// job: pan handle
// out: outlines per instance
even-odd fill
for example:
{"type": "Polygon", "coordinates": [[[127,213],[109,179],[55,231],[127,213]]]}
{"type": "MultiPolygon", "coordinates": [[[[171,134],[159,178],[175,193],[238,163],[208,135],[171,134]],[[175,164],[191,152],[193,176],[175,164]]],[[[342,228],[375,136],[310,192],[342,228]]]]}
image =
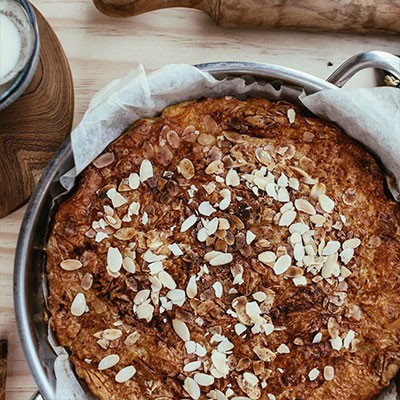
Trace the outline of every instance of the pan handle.
{"type": "Polygon", "coordinates": [[[37,392],[33,394],[33,396],[29,399],[32,400],[43,400],[43,398],[38,390],[37,392]]]}
{"type": "Polygon", "coordinates": [[[390,53],[379,51],[370,51],[368,52],[360,53],[350,58],[335,70],[327,79],[327,81],[339,87],[341,87],[353,76],[358,72],[364,69],[371,68],[378,68],[394,75],[398,79],[400,79],[400,58],[390,53]]]}

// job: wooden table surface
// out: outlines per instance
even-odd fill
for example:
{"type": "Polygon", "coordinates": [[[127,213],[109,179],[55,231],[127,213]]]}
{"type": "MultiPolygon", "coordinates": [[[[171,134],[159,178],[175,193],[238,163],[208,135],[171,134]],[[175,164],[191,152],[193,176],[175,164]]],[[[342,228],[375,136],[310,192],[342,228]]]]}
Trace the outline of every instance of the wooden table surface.
{"type": "MultiPolygon", "coordinates": [[[[141,62],[149,72],[169,63],[187,63],[192,64],[212,61],[241,60],[265,62],[287,66],[325,78],[339,65],[351,55],[368,50],[382,50],[400,54],[400,38],[395,36],[364,36],[334,33],[321,34],[278,31],[227,29],[217,27],[211,19],[200,11],[185,9],[162,10],[128,19],[114,19],[103,16],[95,9],[90,0],[33,0],[34,5],[42,12],[59,37],[71,65],[75,90],[75,105],[74,126],[81,119],[91,97],[108,82],[125,74],[141,62]]],[[[17,334],[13,305],[13,262],[18,234],[25,207],[0,220],[0,337],[9,339],[9,351],[6,399],[28,399],[36,391],[36,386],[25,361],[17,334]]],[[[376,77],[372,71],[361,73],[351,82],[351,86],[376,85],[376,77]]]]}

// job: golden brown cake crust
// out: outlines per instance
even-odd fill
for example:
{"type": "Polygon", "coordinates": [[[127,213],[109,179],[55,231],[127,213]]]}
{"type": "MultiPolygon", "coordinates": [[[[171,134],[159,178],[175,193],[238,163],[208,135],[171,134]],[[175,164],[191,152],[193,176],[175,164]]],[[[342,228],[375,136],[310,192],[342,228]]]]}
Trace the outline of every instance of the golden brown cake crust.
{"type": "Polygon", "coordinates": [[[74,193],[59,207],[46,251],[52,325],[61,344],[69,349],[77,373],[100,399],[108,399],[233,399],[370,399],[386,385],[399,368],[400,266],[400,206],[385,195],[382,174],[373,157],[337,128],[314,118],[301,116],[293,106],[284,102],[273,104],[263,99],[240,100],[228,98],[214,100],[206,99],[167,108],[159,119],[138,121],[82,173],[74,193]]]}

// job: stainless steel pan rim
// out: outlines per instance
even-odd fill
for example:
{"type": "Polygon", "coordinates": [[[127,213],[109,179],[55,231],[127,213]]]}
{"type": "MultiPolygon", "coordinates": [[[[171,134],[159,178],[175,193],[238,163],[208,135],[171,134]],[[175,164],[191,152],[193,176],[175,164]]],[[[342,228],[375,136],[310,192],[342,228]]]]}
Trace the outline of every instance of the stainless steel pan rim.
{"type": "MultiPolygon", "coordinates": [[[[55,155],[47,167],[35,191],[32,196],[23,219],[18,241],[16,252],[14,274],[14,301],[18,330],[24,352],[29,366],[42,396],[47,400],[55,400],[55,380],[53,370],[53,364],[55,356],[47,340],[47,323],[44,319],[45,307],[42,283],[45,278],[43,261],[46,236],[46,228],[54,192],[60,192],[57,182],[60,176],[72,167],[73,163],[70,140],[68,138],[55,155]]],[[[303,88],[305,92],[310,94],[327,89],[336,89],[341,86],[358,71],[365,68],[373,67],[383,69],[392,73],[400,79],[400,62],[398,58],[390,54],[376,51],[356,55],[346,62],[325,81],[308,74],[292,69],[270,64],[247,62],[220,62],[197,65],[198,68],[219,78],[248,75],[260,80],[269,82],[277,80],[285,84],[303,88]]]]}

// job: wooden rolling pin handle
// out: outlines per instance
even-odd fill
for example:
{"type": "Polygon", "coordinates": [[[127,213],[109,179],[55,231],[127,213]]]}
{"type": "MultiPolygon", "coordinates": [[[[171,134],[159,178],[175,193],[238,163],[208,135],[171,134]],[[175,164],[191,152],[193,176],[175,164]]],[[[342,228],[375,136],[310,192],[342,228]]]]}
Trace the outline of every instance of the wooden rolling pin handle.
{"type": "Polygon", "coordinates": [[[213,9],[216,9],[209,4],[213,1],[203,0],[92,0],[98,10],[106,15],[114,17],[129,17],[156,10],[161,9],[175,7],[184,7],[198,9],[209,13],[214,18],[216,17],[212,13],[213,9]]]}
{"type": "Polygon", "coordinates": [[[292,0],[157,0],[93,0],[97,8],[103,13],[110,16],[128,17],[146,12],[169,7],[187,7],[202,10],[209,14],[219,25],[231,27],[246,27],[283,28],[320,31],[343,31],[365,33],[400,33],[400,2],[396,0],[354,0],[350,2],[346,0],[292,0]]]}
{"type": "Polygon", "coordinates": [[[0,400],[5,400],[6,381],[7,371],[7,364],[8,346],[7,341],[2,339],[1,341],[0,339],[0,400]]]}

